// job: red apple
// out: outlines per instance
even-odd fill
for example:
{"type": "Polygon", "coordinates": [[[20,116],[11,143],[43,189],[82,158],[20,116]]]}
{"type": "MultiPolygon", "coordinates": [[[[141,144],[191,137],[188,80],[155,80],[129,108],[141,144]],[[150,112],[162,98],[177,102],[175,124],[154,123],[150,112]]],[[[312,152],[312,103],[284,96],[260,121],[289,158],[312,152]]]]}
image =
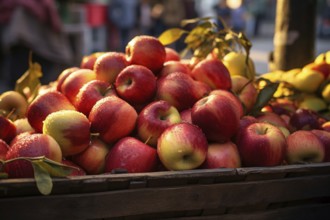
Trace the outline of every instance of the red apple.
{"type": "Polygon", "coordinates": [[[28,107],[28,103],[25,97],[18,92],[14,91],[10,90],[12,91],[6,91],[0,95],[0,109],[3,115],[14,121],[18,118],[24,118],[28,107]]]}
{"type": "Polygon", "coordinates": [[[96,79],[107,82],[111,84],[113,84],[114,83],[117,76],[124,68],[128,66],[129,63],[127,61],[124,53],[118,52],[107,52],[96,59],[94,66],[94,70],[96,74],[96,79]]]}
{"type": "Polygon", "coordinates": [[[328,131],[322,130],[314,129],[310,131],[318,137],[321,142],[323,143],[324,147],[325,154],[323,162],[330,162],[330,133],[328,131]]]}
{"type": "Polygon", "coordinates": [[[273,112],[262,112],[260,115],[256,116],[257,120],[260,122],[266,122],[274,125],[278,127],[283,127],[288,128],[288,125],[281,116],[273,112]]]}
{"type": "Polygon", "coordinates": [[[138,105],[147,103],[151,101],[154,97],[156,93],[156,85],[157,80],[155,76],[152,71],[145,67],[140,65],[130,65],[121,71],[118,75],[115,81],[115,88],[118,95],[120,97],[132,105],[138,105]]]}
{"type": "Polygon", "coordinates": [[[40,95],[38,95],[32,102],[29,106],[27,112],[27,116],[29,124],[34,128],[36,132],[42,132],[43,121],[44,121],[47,116],[48,115],[53,112],[66,109],[67,110],[75,110],[75,108],[72,104],[63,94],[59,92],[53,91],[54,92],[50,92],[40,95]]]}
{"type": "Polygon", "coordinates": [[[90,123],[87,117],[83,114],[75,110],[62,110],[51,113],[45,119],[43,123],[43,133],[52,136],[57,142],[60,146],[64,157],[74,155],[79,153],[85,150],[89,146],[90,140],[90,123]]]}
{"type": "Polygon", "coordinates": [[[92,138],[92,139],[88,147],[82,152],[71,157],[71,160],[83,168],[87,173],[88,174],[99,174],[104,173],[105,167],[105,159],[110,147],[98,138],[92,138]]]}
{"type": "Polygon", "coordinates": [[[215,94],[219,95],[226,96],[226,97],[231,99],[231,101],[235,107],[237,113],[239,117],[240,118],[244,116],[244,109],[242,103],[238,97],[230,91],[221,89],[215,89],[210,92],[209,95],[215,94]]]}
{"type": "MultiPolygon", "coordinates": [[[[9,160],[20,157],[33,157],[44,156],[51,160],[61,163],[62,159],[62,153],[60,147],[56,141],[50,136],[45,134],[32,134],[21,138],[14,144],[10,147],[8,151],[6,156],[6,160],[9,160]]],[[[34,177],[34,172],[32,167],[31,162],[24,160],[16,160],[5,164],[5,170],[10,178],[30,178],[34,177]]]]}
{"type": "Polygon", "coordinates": [[[142,65],[146,67],[151,70],[156,75],[162,68],[166,58],[166,53],[164,45],[155,37],[151,36],[143,35],[138,35],[133,38],[126,46],[126,57],[127,61],[131,64],[135,64],[142,65]]]}
{"type": "Polygon", "coordinates": [[[232,75],[231,78],[232,86],[231,90],[235,93],[243,104],[245,108],[245,112],[250,112],[255,104],[257,99],[258,93],[257,89],[254,85],[254,82],[243,76],[239,75],[232,75]]]}
{"type": "Polygon", "coordinates": [[[80,64],[80,68],[84,69],[88,69],[93,70],[94,68],[95,61],[98,60],[96,59],[107,52],[95,52],[84,56],[83,57],[80,64]]]}
{"type": "Polygon", "coordinates": [[[258,121],[254,116],[250,115],[244,115],[244,116],[240,118],[238,131],[237,132],[235,135],[234,140],[236,140],[236,136],[239,136],[239,133],[243,130],[248,126],[251,124],[258,122],[258,121]]]}
{"type": "Polygon", "coordinates": [[[57,81],[56,88],[57,91],[61,92],[61,88],[64,81],[70,74],[80,69],[81,68],[75,67],[69,67],[71,68],[64,69],[59,75],[56,81],[57,81]]]}
{"type": "Polygon", "coordinates": [[[6,118],[5,117],[0,115],[0,139],[4,140],[8,145],[11,141],[16,135],[16,127],[14,123],[10,120],[6,118]]]}
{"type": "Polygon", "coordinates": [[[299,130],[294,132],[287,137],[287,141],[286,160],[289,164],[310,163],[316,163],[324,161],[325,153],[324,145],[318,137],[312,131],[308,130],[299,130]]]}
{"type": "Polygon", "coordinates": [[[122,99],[118,97],[114,96],[110,96],[102,99],[96,102],[91,111],[89,115],[89,119],[91,123],[91,133],[99,133],[100,139],[109,144],[113,143],[122,138],[131,134],[135,127],[138,115],[135,109],[128,103],[122,99]]]}
{"type": "Polygon", "coordinates": [[[236,144],[230,141],[223,143],[213,143],[209,144],[208,149],[207,155],[205,160],[201,167],[202,168],[210,169],[219,168],[237,168],[241,167],[241,162],[239,153],[236,144]]]}
{"type": "Polygon", "coordinates": [[[236,142],[240,155],[243,166],[274,166],[281,165],[284,159],[286,146],[286,139],[284,135],[280,129],[273,125],[268,123],[261,122],[257,122],[250,125],[242,129],[236,137],[236,142]]]}
{"type": "Polygon", "coordinates": [[[106,158],[105,167],[105,172],[112,172],[117,169],[125,169],[129,173],[151,172],[155,170],[158,161],[157,158],[157,151],[153,148],[133,137],[124,137],[117,142],[111,149],[108,154],[106,158]]]}
{"type": "Polygon", "coordinates": [[[139,138],[144,142],[151,146],[157,146],[157,140],[161,134],[165,129],[173,124],[181,122],[180,114],[176,108],[165,101],[161,100],[152,102],[148,105],[139,113],[137,121],[137,130],[139,138]]]}
{"type": "Polygon", "coordinates": [[[165,57],[165,62],[168,61],[180,61],[181,58],[180,57],[179,53],[174,49],[169,47],[165,47],[166,56],[165,57]]]}
{"type": "Polygon", "coordinates": [[[219,59],[205,59],[201,61],[192,69],[192,70],[191,74],[193,78],[199,81],[201,81],[207,84],[213,89],[219,89],[230,90],[232,86],[231,79],[228,69],[225,66],[219,59]]]}
{"type": "Polygon", "coordinates": [[[25,132],[18,134],[13,138],[9,144],[10,147],[16,143],[17,141],[26,136],[28,136],[35,133],[36,132],[32,132],[26,131],[28,132],[25,132]]]}
{"type": "Polygon", "coordinates": [[[75,105],[76,109],[81,112],[87,116],[88,116],[92,108],[96,102],[104,97],[110,96],[113,95],[117,95],[115,89],[107,82],[106,82],[99,80],[93,80],[89,82],[82,86],[77,95],[75,105]]]}
{"type": "Polygon", "coordinates": [[[236,133],[238,131],[240,118],[238,111],[239,111],[234,103],[230,97],[225,96],[216,94],[212,94],[203,98],[199,100],[193,105],[191,114],[192,122],[201,128],[209,141],[214,141],[222,143],[230,140],[236,133]]]}
{"type": "Polygon", "coordinates": [[[79,91],[82,86],[91,81],[96,79],[96,75],[94,71],[87,69],[80,69],[71,73],[64,81],[61,87],[61,91],[68,99],[72,104],[75,104],[76,98],[79,91]]]}
{"type": "Polygon", "coordinates": [[[169,73],[180,72],[190,75],[191,73],[191,71],[189,67],[180,61],[169,61],[165,62],[159,74],[159,77],[161,77],[171,74],[169,73]]]}
{"type": "MultiPolygon", "coordinates": [[[[203,87],[198,83],[192,79],[189,75],[179,72],[175,72],[168,75],[159,79],[157,83],[157,87],[156,98],[160,100],[164,100],[168,102],[175,107],[180,111],[187,109],[192,107],[194,103],[202,97],[204,92],[207,93],[210,91],[203,91],[203,87]]],[[[204,89],[209,87],[205,86],[204,89]]]]}
{"type": "Polygon", "coordinates": [[[5,160],[6,155],[9,149],[9,146],[4,140],[0,139],[0,160],[5,160]]]}
{"type": "Polygon", "coordinates": [[[186,109],[180,112],[181,121],[184,122],[191,123],[192,125],[191,112],[191,108],[187,109],[186,109]]]}
{"type": "Polygon", "coordinates": [[[188,123],[177,123],[167,128],[161,135],[158,140],[157,146],[157,150],[159,158],[163,165],[169,170],[188,170],[198,168],[205,160],[207,153],[208,143],[205,135],[201,129],[195,125],[188,123]]]}

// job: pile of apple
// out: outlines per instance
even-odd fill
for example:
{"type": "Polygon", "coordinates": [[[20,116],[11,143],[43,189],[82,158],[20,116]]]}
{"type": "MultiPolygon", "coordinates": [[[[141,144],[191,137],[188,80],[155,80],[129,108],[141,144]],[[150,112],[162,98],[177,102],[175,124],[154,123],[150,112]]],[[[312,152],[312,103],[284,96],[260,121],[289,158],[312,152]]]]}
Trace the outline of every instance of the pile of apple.
{"type": "Polygon", "coordinates": [[[248,67],[252,72],[246,75],[245,55],[233,52],[222,60],[211,55],[198,61],[182,59],[176,51],[164,46],[157,38],[149,36],[137,36],[128,43],[125,53],[117,52],[97,52],[84,57],[80,67],[74,67],[63,70],[56,81],[41,87],[37,97],[29,103],[24,95],[14,90],[5,92],[0,97],[0,156],[2,172],[6,172],[10,178],[25,178],[34,176],[33,168],[27,158],[44,156],[50,160],[77,168],[71,175],[99,174],[113,172],[127,172],[131,173],[176,170],[207,169],[224,167],[231,168],[254,166],[276,166],[284,164],[309,163],[330,161],[330,123],[314,111],[300,108],[288,99],[278,99],[271,101],[257,114],[250,114],[258,99],[260,92],[254,81],[253,63],[248,67]]]}

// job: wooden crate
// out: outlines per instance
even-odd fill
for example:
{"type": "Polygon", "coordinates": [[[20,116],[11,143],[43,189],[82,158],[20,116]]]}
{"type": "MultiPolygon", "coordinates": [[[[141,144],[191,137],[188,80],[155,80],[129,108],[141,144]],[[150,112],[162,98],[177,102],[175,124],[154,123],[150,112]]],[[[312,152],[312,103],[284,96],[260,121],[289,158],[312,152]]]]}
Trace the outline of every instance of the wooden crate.
{"type": "Polygon", "coordinates": [[[0,219],[71,219],[199,219],[250,220],[267,219],[330,219],[330,163],[321,163],[306,165],[292,165],[264,168],[259,167],[252,168],[196,170],[175,172],[171,171],[135,174],[110,174],[69,178],[57,178],[53,180],[53,192],[47,196],[40,195],[33,179],[14,179],[0,180],[0,219]]]}

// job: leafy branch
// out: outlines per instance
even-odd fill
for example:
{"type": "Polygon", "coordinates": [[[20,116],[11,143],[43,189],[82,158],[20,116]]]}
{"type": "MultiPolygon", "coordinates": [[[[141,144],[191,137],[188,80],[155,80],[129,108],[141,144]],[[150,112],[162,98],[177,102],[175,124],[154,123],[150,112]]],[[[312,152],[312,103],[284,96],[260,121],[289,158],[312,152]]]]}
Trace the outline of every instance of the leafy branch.
{"type": "Polygon", "coordinates": [[[187,19],[182,21],[180,26],[183,28],[173,28],[166,30],[159,36],[159,40],[165,45],[169,45],[173,43],[178,40],[185,35],[184,42],[186,44],[186,48],[182,51],[181,56],[185,56],[187,52],[192,51],[193,57],[200,58],[206,58],[211,52],[215,55],[220,59],[226,54],[231,51],[240,51],[244,49],[247,56],[246,62],[248,62],[249,52],[252,44],[243,32],[239,32],[237,33],[230,29],[220,17],[216,19],[212,19],[212,17],[201,18],[187,19]],[[190,30],[183,29],[189,25],[195,26],[190,30]],[[219,28],[218,22],[221,22],[224,28],[219,28]]]}
{"type": "Polygon", "coordinates": [[[21,94],[27,99],[28,103],[31,103],[38,94],[39,89],[41,85],[40,79],[42,76],[42,69],[40,64],[32,61],[32,52],[30,52],[29,57],[29,67],[27,71],[16,81],[15,90],[21,94]]]}

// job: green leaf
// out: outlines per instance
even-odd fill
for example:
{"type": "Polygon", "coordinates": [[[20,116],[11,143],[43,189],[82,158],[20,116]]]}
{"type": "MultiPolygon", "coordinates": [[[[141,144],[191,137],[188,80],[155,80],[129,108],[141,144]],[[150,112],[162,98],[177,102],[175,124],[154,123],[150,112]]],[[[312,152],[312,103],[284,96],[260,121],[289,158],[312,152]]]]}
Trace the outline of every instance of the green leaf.
{"type": "Polygon", "coordinates": [[[167,45],[171,44],[179,39],[180,39],[183,34],[187,33],[188,32],[184,30],[179,28],[171,28],[173,29],[169,29],[163,32],[158,38],[163,45],[167,45]]]}
{"type": "Polygon", "coordinates": [[[42,76],[42,72],[40,64],[32,62],[32,53],[30,53],[29,58],[29,69],[16,81],[15,90],[16,91],[20,93],[25,97],[26,97],[29,103],[35,98],[38,93],[39,88],[41,85],[39,78],[43,77],[42,76]]]}
{"type": "Polygon", "coordinates": [[[36,183],[38,189],[40,193],[44,195],[48,195],[51,193],[53,186],[52,180],[50,175],[47,171],[47,170],[43,168],[43,161],[41,160],[35,160],[30,162],[33,162],[31,163],[34,171],[34,176],[36,183]]]}
{"type": "Polygon", "coordinates": [[[273,96],[277,89],[279,85],[279,83],[278,82],[274,83],[266,79],[262,78],[258,79],[259,80],[263,80],[267,83],[265,87],[260,90],[257,97],[257,100],[254,107],[251,111],[252,116],[253,115],[256,115],[260,113],[260,111],[265,105],[269,103],[269,102],[273,97],[273,96]]]}
{"type": "Polygon", "coordinates": [[[55,161],[49,159],[45,157],[43,160],[43,163],[39,164],[52,176],[57,177],[65,177],[71,174],[74,169],[78,169],[77,168],[59,163],[55,161]]]}

